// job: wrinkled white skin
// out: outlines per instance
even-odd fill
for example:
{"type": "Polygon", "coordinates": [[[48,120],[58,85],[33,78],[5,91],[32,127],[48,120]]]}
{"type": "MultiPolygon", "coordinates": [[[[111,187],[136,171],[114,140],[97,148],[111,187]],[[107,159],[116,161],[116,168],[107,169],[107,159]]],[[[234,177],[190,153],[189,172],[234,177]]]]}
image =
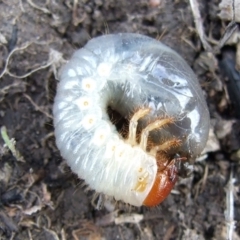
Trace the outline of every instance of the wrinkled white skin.
{"type": "MultiPolygon", "coordinates": [[[[53,108],[56,142],[61,153],[75,173],[81,178],[94,190],[136,206],[141,206],[151,189],[156,177],[157,167],[155,158],[138,146],[131,146],[120,136],[115,127],[111,122],[107,113],[107,106],[110,106],[127,119],[140,107],[149,107],[153,110],[150,115],[151,119],[158,117],[174,117],[175,123],[159,131],[152,132],[152,139],[159,144],[164,140],[175,137],[183,141],[176,153],[192,158],[200,154],[205,145],[208,136],[209,124],[209,113],[201,89],[195,76],[184,60],[172,50],[154,39],[137,34],[125,34],[107,35],[92,39],[81,49],[75,52],[72,58],[63,68],[60,73],[60,78],[53,108]],[[135,190],[136,184],[142,173],[148,176],[148,183],[146,189],[141,192],[135,190]]],[[[140,122],[142,127],[146,126],[149,118],[140,122]]]]}

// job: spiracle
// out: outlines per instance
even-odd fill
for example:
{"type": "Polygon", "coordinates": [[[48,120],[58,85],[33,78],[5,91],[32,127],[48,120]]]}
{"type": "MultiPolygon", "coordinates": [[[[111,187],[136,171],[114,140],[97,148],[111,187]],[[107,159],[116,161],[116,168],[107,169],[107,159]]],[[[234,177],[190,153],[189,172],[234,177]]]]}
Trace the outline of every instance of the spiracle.
{"type": "Polygon", "coordinates": [[[138,34],[127,33],[105,35],[91,39],[84,47],[74,53],[71,59],[60,71],[60,78],[53,108],[56,143],[63,157],[75,173],[97,192],[135,206],[156,206],[166,198],[176,182],[179,170],[179,162],[190,161],[197,157],[203,149],[207,141],[209,128],[209,112],[201,89],[197,79],[190,67],[177,53],[158,41],[149,37],[138,34]]]}

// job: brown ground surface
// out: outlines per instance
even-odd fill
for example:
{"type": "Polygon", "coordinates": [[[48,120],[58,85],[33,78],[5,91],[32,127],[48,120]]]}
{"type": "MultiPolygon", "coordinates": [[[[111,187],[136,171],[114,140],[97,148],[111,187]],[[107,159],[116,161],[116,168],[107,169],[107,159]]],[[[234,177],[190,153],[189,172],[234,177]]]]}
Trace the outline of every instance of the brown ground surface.
{"type": "MultiPolygon", "coordinates": [[[[123,0],[119,1],[109,0],[38,0],[1,0],[0,5],[0,73],[5,70],[0,79],[0,126],[6,126],[8,137],[16,139],[16,148],[25,160],[17,159],[4,147],[4,142],[0,138],[0,239],[63,239],[109,239],[113,240],[118,239],[226,239],[227,230],[224,213],[226,209],[226,188],[231,169],[236,179],[234,209],[236,225],[233,239],[239,239],[240,230],[239,173],[240,175],[239,159],[235,152],[240,149],[240,123],[238,116],[240,106],[233,103],[234,99],[232,93],[227,91],[227,86],[218,66],[219,61],[235,51],[235,47],[224,48],[226,54],[213,54],[215,61],[204,50],[196,32],[189,2],[182,0],[159,1],[141,0],[123,0]],[[160,39],[181,54],[194,69],[197,74],[205,92],[219,149],[210,152],[204,160],[196,162],[193,174],[188,179],[180,179],[173,193],[157,208],[151,210],[144,208],[117,211],[95,210],[91,203],[92,193],[83,191],[76,176],[69,170],[56,147],[53,133],[52,108],[56,85],[54,73],[63,62],[70,57],[74,50],[84,45],[90,37],[101,35],[108,32],[112,33],[123,32],[136,32],[160,39]],[[129,222],[129,216],[136,221],[129,222]],[[158,2],[159,6],[154,6],[153,2],[158,2]],[[8,55],[13,51],[8,62],[8,55]]],[[[201,13],[204,20],[205,32],[212,47],[216,45],[222,35],[227,23],[218,18],[219,8],[219,0],[199,0],[201,13]]],[[[231,70],[235,65],[228,61],[231,70]]]]}

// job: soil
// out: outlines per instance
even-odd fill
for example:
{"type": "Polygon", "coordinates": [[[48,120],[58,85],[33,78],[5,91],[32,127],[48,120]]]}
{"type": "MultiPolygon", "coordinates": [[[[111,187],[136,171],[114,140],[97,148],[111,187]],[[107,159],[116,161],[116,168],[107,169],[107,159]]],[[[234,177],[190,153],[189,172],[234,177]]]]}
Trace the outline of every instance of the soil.
{"type": "MultiPolygon", "coordinates": [[[[240,122],[239,117],[240,105],[236,98],[240,91],[228,91],[240,83],[239,72],[236,76],[238,83],[233,81],[231,73],[235,71],[235,59],[236,45],[225,46],[218,51],[210,53],[205,51],[198,36],[189,2],[185,0],[138,0],[123,0],[119,1],[109,0],[58,0],[33,0],[1,0],[0,6],[0,127],[5,126],[7,135],[16,142],[15,151],[8,151],[8,146],[15,146],[11,140],[6,147],[1,137],[0,144],[0,239],[12,239],[16,240],[29,239],[75,239],[111,239],[151,239],[227,239],[229,235],[225,214],[230,205],[226,205],[226,194],[234,192],[234,212],[235,228],[232,239],[240,239],[240,218],[239,177],[240,122]],[[212,124],[212,132],[207,151],[203,157],[195,162],[194,170],[190,177],[179,180],[173,192],[159,207],[153,209],[143,208],[126,209],[109,203],[101,210],[97,210],[92,203],[93,193],[82,188],[80,180],[70,170],[56,147],[53,130],[52,108],[57,82],[57,71],[72,54],[77,49],[84,45],[91,38],[105,33],[131,32],[144,34],[158,39],[178,52],[187,61],[197,74],[206,97],[210,112],[212,124]],[[233,191],[228,185],[232,173],[235,180],[233,191]],[[230,76],[227,82],[225,73],[230,76]]],[[[208,42],[212,48],[216,47],[228,23],[218,17],[220,0],[198,0],[208,42]]]]}

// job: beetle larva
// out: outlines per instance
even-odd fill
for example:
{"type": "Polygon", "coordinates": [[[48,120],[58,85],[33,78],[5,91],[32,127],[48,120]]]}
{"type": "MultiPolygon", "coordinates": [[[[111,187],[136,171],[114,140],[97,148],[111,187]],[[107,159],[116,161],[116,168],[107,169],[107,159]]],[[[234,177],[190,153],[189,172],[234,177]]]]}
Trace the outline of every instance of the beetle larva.
{"type": "Polygon", "coordinates": [[[164,200],[170,192],[176,182],[178,173],[178,161],[193,159],[201,153],[207,140],[209,128],[209,114],[203,94],[196,77],[188,65],[176,52],[154,39],[142,35],[129,33],[106,35],[91,39],[84,47],[74,53],[71,59],[62,69],[53,108],[56,142],[62,156],[66,159],[72,170],[94,190],[135,206],[155,206],[164,200]],[[116,114],[122,118],[122,122],[128,122],[119,128],[116,122],[118,117],[111,117],[116,114]]]}

